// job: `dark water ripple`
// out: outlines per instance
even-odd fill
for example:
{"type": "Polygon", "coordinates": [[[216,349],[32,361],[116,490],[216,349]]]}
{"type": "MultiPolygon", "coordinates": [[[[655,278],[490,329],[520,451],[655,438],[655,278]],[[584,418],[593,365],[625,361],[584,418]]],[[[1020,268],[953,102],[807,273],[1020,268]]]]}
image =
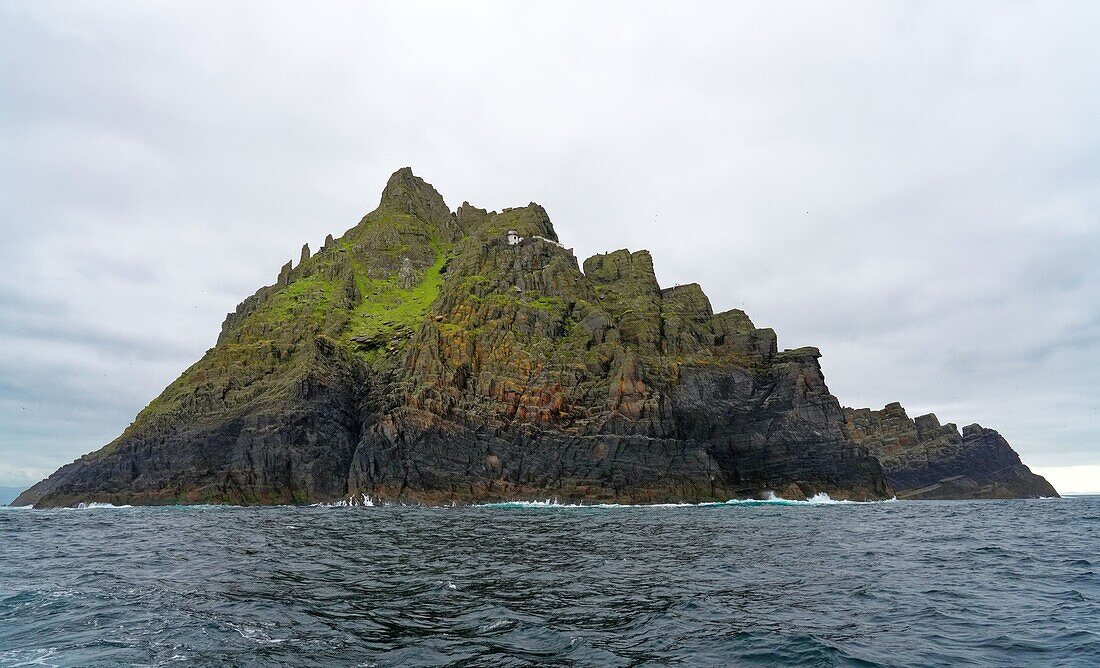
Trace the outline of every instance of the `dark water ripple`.
{"type": "Polygon", "coordinates": [[[597,666],[730,665],[851,666],[1100,666],[1100,497],[1077,497],[1063,500],[794,506],[774,505],[677,508],[193,508],[0,511],[0,666],[196,665],[468,666],[587,665],[597,666]]]}

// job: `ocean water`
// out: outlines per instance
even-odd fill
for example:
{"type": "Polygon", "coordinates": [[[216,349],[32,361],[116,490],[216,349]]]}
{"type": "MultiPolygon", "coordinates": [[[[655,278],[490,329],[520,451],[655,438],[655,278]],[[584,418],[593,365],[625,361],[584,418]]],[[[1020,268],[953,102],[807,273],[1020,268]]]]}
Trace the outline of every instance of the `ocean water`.
{"type": "Polygon", "coordinates": [[[563,507],[538,503],[459,508],[375,507],[242,508],[208,507],[0,510],[0,665],[112,666],[116,665],[351,666],[666,666],[782,665],[787,666],[1100,666],[1100,496],[1049,500],[851,504],[786,502],[650,507],[563,507]]]}

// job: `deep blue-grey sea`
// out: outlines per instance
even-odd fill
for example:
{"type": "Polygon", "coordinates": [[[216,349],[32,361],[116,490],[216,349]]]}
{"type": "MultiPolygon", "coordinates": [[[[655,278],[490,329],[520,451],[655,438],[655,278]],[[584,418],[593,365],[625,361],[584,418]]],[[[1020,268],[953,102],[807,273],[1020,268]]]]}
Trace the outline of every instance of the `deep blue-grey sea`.
{"type": "Polygon", "coordinates": [[[63,510],[0,509],[0,666],[89,666],[143,665],[310,666],[1100,666],[1100,496],[1048,500],[850,503],[745,502],[696,506],[596,507],[520,504],[450,508],[396,507],[98,507],[63,510]]]}

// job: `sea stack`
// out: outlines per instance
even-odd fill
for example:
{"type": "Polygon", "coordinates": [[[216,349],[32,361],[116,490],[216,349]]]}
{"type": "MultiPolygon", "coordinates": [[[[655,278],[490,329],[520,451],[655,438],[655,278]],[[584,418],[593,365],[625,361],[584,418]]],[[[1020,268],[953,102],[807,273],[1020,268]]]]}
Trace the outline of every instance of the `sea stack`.
{"type": "Polygon", "coordinates": [[[116,440],[62,468],[21,495],[15,504],[48,507],[96,501],[120,504],[297,504],[359,498],[435,504],[547,498],[583,502],[698,502],[767,495],[804,499],[819,494],[855,500],[1055,495],[1045,480],[1030,473],[998,433],[975,426],[962,431],[908,420],[904,413],[844,410],[825,384],[816,347],[781,351],[774,330],[758,327],[739,309],[716,313],[699,284],[661,288],[648,251],[619,250],[579,260],[561,244],[545,209],[535,203],[494,213],[465,203],[453,213],[432,186],[403,167],[386,184],[379,206],[337,240],[330,236],[316,255],[304,245],[298,267],[283,266],[275,284],[261,288],[226,317],[217,344],[150,403],[116,440]]]}

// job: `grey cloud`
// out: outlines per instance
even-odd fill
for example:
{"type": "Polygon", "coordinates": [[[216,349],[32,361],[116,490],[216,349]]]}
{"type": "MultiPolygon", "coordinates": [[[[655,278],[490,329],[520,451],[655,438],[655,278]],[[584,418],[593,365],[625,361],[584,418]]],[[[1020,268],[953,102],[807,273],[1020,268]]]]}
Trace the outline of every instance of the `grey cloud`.
{"type": "Polygon", "coordinates": [[[536,201],[546,205],[564,242],[582,256],[623,246],[652,249],[662,284],[701,282],[717,308],[745,308],[758,324],[777,328],[781,346],[818,345],[831,389],[847,404],[879,406],[894,399],[947,420],[996,426],[1035,466],[1100,463],[1100,369],[1086,361],[1099,359],[1100,141],[1095,4],[919,3],[515,3],[468,6],[410,3],[330,4],[305,11],[292,3],[0,3],[0,350],[0,484],[30,482],[20,471],[50,469],[112,439],[144,404],[214,342],[223,315],[274,275],[301,245],[347,229],[375,204],[388,173],[406,164],[437,186],[453,207],[465,200],[493,209],[536,201]]]}

